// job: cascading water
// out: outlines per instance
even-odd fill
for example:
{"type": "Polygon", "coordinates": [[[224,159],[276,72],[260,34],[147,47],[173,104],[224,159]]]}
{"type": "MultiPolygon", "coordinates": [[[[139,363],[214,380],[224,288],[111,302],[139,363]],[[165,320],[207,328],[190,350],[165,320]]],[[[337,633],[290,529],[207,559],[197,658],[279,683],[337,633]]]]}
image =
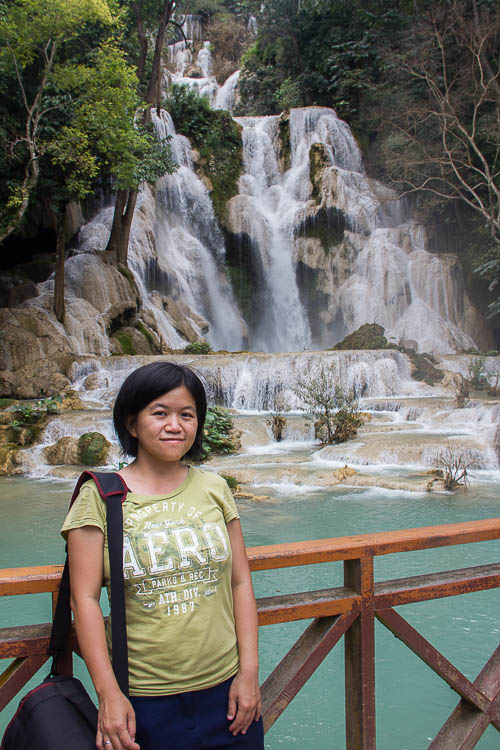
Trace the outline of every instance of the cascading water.
{"type": "MultiPolygon", "coordinates": [[[[207,188],[195,174],[191,160],[191,149],[187,139],[175,133],[175,129],[168,113],[162,112],[160,116],[153,115],[155,125],[162,138],[170,137],[173,155],[179,166],[174,174],[163,177],[157,184],[157,195],[156,260],[152,268],[138,259],[137,272],[150,277],[144,279],[149,289],[153,288],[179,304],[184,312],[188,308],[210,323],[205,336],[214,348],[234,350],[241,348],[243,337],[243,323],[233,299],[230,286],[222,270],[218,267],[224,259],[224,242],[214,214],[207,188]]],[[[190,322],[200,335],[199,323],[191,317],[190,322]]]]}
{"type": "Polygon", "coordinates": [[[249,333],[252,348],[270,351],[329,347],[365,322],[377,322],[386,328],[388,336],[427,351],[447,352],[475,346],[470,333],[479,319],[464,294],[463,279],[456,257],[431,254],[426,248],[425,231],[405,215],[404,207],[387,188],[365,176],[361,153],[348,126],[329,109],[315,107],[291,110],[288,124],[278,117],[236,118],[243,128],[245,174],[240,181],[240,195],[229,203],[230,224],[235,236],[249,239],[255,268],[261,271],[256,294],[263,309],[255,329],[249,333]],[[284,171],[279,169],[279,158],[287,149],[277,130],[289,129],[290,167],[284,171]],[[313,151],[322,159],[316,175],[311,172],[313,151]]]}
{"type": "Polygon", "coordinates": [[[245,234],[250,240],[252,252],[256,254],[264,287],[259,294],[258,303],[261,307],[254,330],[249,333],[251,349],[265,351],[287,351],[302,350],[310,345],[309,328],[304,310],[300,300],[292,253],[292,246],[294,219],[303,202],[294,197],[280,174],[277,149],[278,117],[263,118],[236,118],[243,128],[243,155],[245,172],[240,181],[240,196],[232,201],[230,212],[233,228],[240,234],[245,234]]]}

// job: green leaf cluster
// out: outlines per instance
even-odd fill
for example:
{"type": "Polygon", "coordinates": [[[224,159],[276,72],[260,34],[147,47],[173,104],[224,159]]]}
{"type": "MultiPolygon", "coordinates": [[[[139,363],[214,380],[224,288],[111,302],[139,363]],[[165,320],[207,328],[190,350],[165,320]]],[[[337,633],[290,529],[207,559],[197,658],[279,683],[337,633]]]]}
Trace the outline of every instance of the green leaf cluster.
{"type": "Polygon", "coordinates": [[[206,457],[213,453],[226,454],[233,453],[236,449],[231,434],[233,427],[233,421],[229,412],[221,407],[213,406],[208,406],[203,435],[203,445],[206,457]]]}
{"type": "Polygon", "coordinates": [[[200,167],[209,179],[213,187],[211,195],[215,213],[220,222],[224,224],[225,207],[228,200],[238,192],[238,182],[242,169],[242,145],[240,128],[227,111],[212,110],[206,97],[200,96],[196,90],[174,83],[163,105],[171,115],[177,132],[189,138],[192,144],[200,153],[200,167]]]}
{"type": "MultiPolygon", "coordinates": [[[[167,140],[160,140],[150,122],[140,95],[135,65],[129,61],[134,56],[127,37],[127,8],[118,0],[16,0],[0,9],[0,171],[0,236],[13,232],[22,220],[29,204],[36,200],[50,204],[55,213],[60,213],[68,201],[83,198],[95,188],[100,179],[112,180],[115,189],[136,189],[144,181],[154,181],[159,175],[174,171],[176,166],[167,140]]],[[[155,3],[149,3],[152,18],[155,3]]]]}
{"type": "Polygon", "coordinates": [[[198,355],[208,354],[212,352],[212,348],[208,342],[204,341],[196,341],[188,344],[184,349],[184,353],[189,354],[193,354],[198,355]]]}

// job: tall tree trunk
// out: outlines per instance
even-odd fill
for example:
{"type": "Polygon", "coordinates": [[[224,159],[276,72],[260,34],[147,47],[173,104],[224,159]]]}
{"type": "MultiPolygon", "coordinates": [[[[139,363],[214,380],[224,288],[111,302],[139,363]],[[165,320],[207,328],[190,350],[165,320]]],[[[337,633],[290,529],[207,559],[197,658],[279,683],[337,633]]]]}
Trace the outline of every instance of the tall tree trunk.
{"type": "Polygon", "coordinates": [[[133,190],[118,190],[115,206],[111,231],[106,250],[114,252],[118,262],[127,266],[130,231],[137,198],[137,191],[133,190]]]}
{"type": "Polygon", "coordinates": [[[162,54],[166,30],[175,7],[175,0],[165,0],[159,21],[155,44],[151,75],[146,95],[146,99],[149,104],[155,104],[158,110],[160,107],[161,81],[161,70],[162,54]]]}
{"type": "MultiPolygon", "coordinates": [[[[137,198],[137,190],[119,190],[117,194],[111,231],[106,250],[114,252],[118,261],[127,267],[128,248],[131,226],[137,198]]],[[[153,59],[152,71],[147,90],[146,100],[148,104],[156,103],[158,110],[160,106],[162,53],[166,30],[175,7],[175,0],[164,0],[158,24],[153,59]]],[[[138,30],[141,52],[138,63],[138,73],[142,74],[144,70],[145,54],[147,50],[147,39],[143,29],[142,3],[134,2],[132,6],[138,23],[138,30]]],[[[150,113],[147,109],[144,115],[144,122],[150,117],[150,113]]]]}
{"type": "Polygon", "coordinates": [[[64,322],[65,308],[64,288],[65,244],[64,217],[65,219],[65,206],[58,212],[56,231],[56,259],[53,309],[57,319],[60,323],[64,322]]]}

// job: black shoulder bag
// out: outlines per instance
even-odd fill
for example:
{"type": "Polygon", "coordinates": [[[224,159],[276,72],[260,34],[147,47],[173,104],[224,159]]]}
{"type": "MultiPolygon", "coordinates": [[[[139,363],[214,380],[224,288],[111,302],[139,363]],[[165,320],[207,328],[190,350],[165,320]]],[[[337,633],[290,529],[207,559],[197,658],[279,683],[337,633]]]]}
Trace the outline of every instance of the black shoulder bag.
{"type": "MultiPolygon", "coordinates": [[[[70,634],[71,622],[69,566],[66,557],[52,628],[48,652],[53,658],[52,668],[48,677],[23,697],[15,714],[6,728],[0,750],[95,750],[98,711],[79,679],[57,674],[57,659],[64,651],[70,634]]],[[[106,503],[106,514],[110,562],[112,627],[112,665],[119,687],[128,696],[128,661],[123,578],[123,528],[122,505],[128,490],[122,478],[116,473],[96,473],[85,470],[79,478],[72,496],[70,507],[75,500],[82,484],[89,479],[94,480],[102,498],[106,503]]]]}

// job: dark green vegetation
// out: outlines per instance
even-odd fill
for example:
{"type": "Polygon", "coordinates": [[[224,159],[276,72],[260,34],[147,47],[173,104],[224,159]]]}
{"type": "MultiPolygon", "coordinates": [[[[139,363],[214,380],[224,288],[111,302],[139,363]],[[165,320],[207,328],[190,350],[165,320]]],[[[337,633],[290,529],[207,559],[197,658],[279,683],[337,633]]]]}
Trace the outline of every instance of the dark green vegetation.
{"type": "Polygon", "coordinates": [[[222,476],[226,481],[229,487],[232,491],[236,490],[238,486],[238,482],[236,478],[234,476],[225,474],[221,474],[220,476],[222,476]]]}
{"type": "Polygon", "coordinates": [[[224,225],[225,206],[227,201],[238,192],[238,182],[242,169],[242,146],[239,126],[226,111],[211,109],[207,98],[199,96],[196,90],[188,87],[174,84],[164,102],[165,107],[171,115],[177,132],[188,137],[192,145],[199,151],[200,157],[198,168],[209,180],[212,188],[210,191],[215,213],[220,222],[224,225]]]}
{"type": "Polygon", "coordinates": [[[47,421],[47,417],[57,413],[62,397],[58,395],[33,402],[24,402],[19,403],[9,399],[2,399],[2,404],[0,408],[5,409],[10,406],[9,411],[3,411],[1,420],[0,443],[12,447],[27,447],[33,445],[38,439],[47,421]]]}
{"type": "Polygon", "coordinates": [[[233,427],[233,421],[229,412],[221,407],[213,406],[209,406],[207,412],[203,436],[203,445],[205,452],[205,458],[214,453],[220,453],[225,454],[232,453],[237,449],[234,440],[231,434],[233,427]]]}
{"type": "Polygon", "coordinates": [[[201,355],[211,353],[212,349],[209,343],[205,341],[196,341],[188,344],[184,349],[184,353],[189,354],[201,355]]]}

